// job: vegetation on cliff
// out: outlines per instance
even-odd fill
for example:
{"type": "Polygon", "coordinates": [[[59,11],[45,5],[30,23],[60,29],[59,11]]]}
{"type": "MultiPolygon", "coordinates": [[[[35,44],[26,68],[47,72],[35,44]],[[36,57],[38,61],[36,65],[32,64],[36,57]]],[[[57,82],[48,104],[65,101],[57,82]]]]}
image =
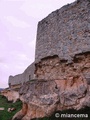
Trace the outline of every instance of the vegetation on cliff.
{"type": "Polygon", "coordinates": [[[5,97],[0,95],[0,108],[4,108],[4,110],[0,111],[0,120],[11,120],[11,119],[14,115],[15,114],[20,110],[22,106],[22,102],[20,101],[15,102],[15,103],[10,102],[9,103],[5,97]],[[14,108],[17,110],[10,112],[8,112],[8,108],[14,108]]]}

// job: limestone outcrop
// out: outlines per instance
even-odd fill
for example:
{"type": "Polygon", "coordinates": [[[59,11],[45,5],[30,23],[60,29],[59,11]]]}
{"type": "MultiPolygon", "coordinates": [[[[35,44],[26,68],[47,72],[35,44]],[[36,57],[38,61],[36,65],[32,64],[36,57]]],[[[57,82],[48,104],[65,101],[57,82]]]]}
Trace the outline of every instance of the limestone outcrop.
{"type": "Polygon", "coordinates": [[[90,107],[90,1],[88,0],[78,0],[73,3],[65,6],[60,9],[55,11],[46,17],[46,18],[39,22],[38,26],[37,35],[36,46],[35,63],[35,71],[34,71],[36,79],[27,82],[21,87],[19,91],[20,99],[23,103],[23,105],[22,110],[17,113],[13,118],[12,120],[30,120],[34,118],[41,118],[43,117],[52,115],[55,111],[61,111],[71,109],[79,110],[79,109],[87,107],[90,107]]]}
{"type": "Polygon", "coordinates": [[[75,55],[71,63],[68,63],[68,61],[63,59],[64,60],[60,60],[58,56],[47,57],[42,59],[41,61],[36,64],[36,66],[35,73],[37,78],[40,79],[50,80],[54,79],[55,81],[55,79],[60,80],[69,80],[70,77],[76,79],[77,77],[77,79],[81,77],[88,80],[89,82],[90,76],[90,52],[86,52],[84,53],[83,53],[75,55]]]}
{"type": "Polygon", "coordinates": [[[8,101],[12,101],[14,104],[19,98],[19,92],[15,90],[6,89],[2,91],[1,94],[2,95],[6,97],[8,101]]]}
{"type": "Polygon", "coordinates": [[[34,118],[42,118],[47,116],[48,117],[54,113],[56,111],[60,110],[60,111],[68,109],[74,109],[78,110],[82,108],[85,108],[86,106],[90,107],[90,86],[85,79],[81,77],[82,78],[73,78],[71,77],[67,79],[69,80],[36,80],[29,83],[29,82],[22,86],[19,92],[20,96],[20,100],[23,102],[23,106],[21,111],[20,111],[14,116],[12,120],[30,120],[34,118]]]}

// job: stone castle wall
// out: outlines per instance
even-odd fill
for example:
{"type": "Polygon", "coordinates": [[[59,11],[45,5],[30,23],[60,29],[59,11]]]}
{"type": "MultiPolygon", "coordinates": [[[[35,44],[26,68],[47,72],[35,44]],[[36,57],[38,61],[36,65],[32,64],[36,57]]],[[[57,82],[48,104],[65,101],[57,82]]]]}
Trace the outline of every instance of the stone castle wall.
{"type": "Polygon", "coordinates": [[[9,76],[9,85],[16,85],[17,84],[18,85],[22,83],[23,83],[23,74],[19,74],[14,76],[9,76]]]}
{"type": "Polygon", "coordinates": [[[27,68],[24,72],[24,73],[14,76],[10,76],[9,79],[9,84],[13,85],[22,84],[25,82],[29,81],[29,80],[34,78],[34,72],[35,74],[35,78],[42,79],[62,79],[67,78],[67,75],[71,76],[74,74],[73,78],[74,77],[79,78],[80,76],[75,74],[77,74],[79,71],[81,75],[82,73],[82,71],[80,70],[84,69],[83,72],[84,70],[83,74],[87,72],[87,70],[89,75],[90,71],[90,46],[90,4],[89,0],[78,0],[71,4],[69,4],[53,12],[44,19],[38,23],[37,37],[36,44],[35,62],[27,68]],[[73,64],[77,58],[77,55],[79,60],[74,64],[73,64]],[[88,64],[89,67],[86,68],[85,66],[88,66],[84,64],[88,64]],[[72,62],[72,66],[67,64],[71,64],[72,62]],[[80,66],[76,67],[78,63],[78,65],[80,66]],[[35,68],[34,69],[34,65],[35,63],[35,68]],[[81,62],[81,63],[79,62],[80,60],[81,62]],[[80,67],[83,66],[82,68],[80,67]]]}
{"type": "Polygon", "coordinates": [[[9,76],[9,85],[13,86],[18,85],[20,85],[32,79],[34,79],[34,72],[35,66],[34,68],[34,63],[32,63],[32,64],[28,66],[26,70],[21,74],[20,74],[13,76],[9,76]]]}
{"type": "MultiPolygon", "coordinates": [[[[21,87],[19,91],[20,99],[23,103],[23,105],[22,110],[15,114],[13,118],[13,120],[19,119],[23,120],[27,120],[40,118],[47,117],[58,111],[69,110],[71,109],[71,112],[73,109],[78,110],[79,110],[86,107],[90,107],[90,4],[89,0],[77,0],[77,1],[69,5],[65,6],[58,10],[52,13],[47,17],[41,21],[40,21],[38,25],[37,38],[36,44],[35,65],[35,71],[34,71],[36,79],[30,82],[28,82],[21,87]],[[38,106],[37,108],[37,104],[38,102],[38,106]]],[[[20,80],[21,84],[23,80],[24,83],[28,79],[28,75],[31,75],[31,73],[27,72],[31,69],[27,69],[26,71],[26,79],[20,80]]],[[[25,75],[23,72],[23,79],[25,75]]]]}
{"type": "Polygon", "coordinates": [[[52,13],[44,19],[43,20],[39,22],[38,27],[37,35],[36,48],[36,54],[35,59],[36,63],[35,72],[37,78],[40,79],[45,79],[49,80],[54,79],[61,79],[59,80],[65,79],[69,79],[69,77],[76,78],[78,78],[82,76],[87,77],[86,72],[89,76],[90,72],[90,27],[90,2],[87,0],[79,0],[69,5],[67,5],[56,11],[52,13]]]}
{"type": "Polygon", "coordinates": [[[71,62],[74,56],[74,55],[86,52],[86,51],[90,51],[90,2],[87,0],[79,0],[75,2],[69,5],[69,4],[53,12],[44,19],[43,20],[39,22],[38,26],[37,35],[36,46],[36,50],[35,61],[37,62],[44,58],[48,56],[58,55],[60,59],[64,59],[69,61],[67,62],[71,62]]]}

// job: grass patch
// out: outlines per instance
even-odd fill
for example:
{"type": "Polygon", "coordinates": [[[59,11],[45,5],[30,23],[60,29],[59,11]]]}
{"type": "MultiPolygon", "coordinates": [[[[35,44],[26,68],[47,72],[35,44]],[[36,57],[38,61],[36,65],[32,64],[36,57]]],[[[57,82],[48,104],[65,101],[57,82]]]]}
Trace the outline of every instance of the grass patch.
{"type": "Polygon", "coordinates": [[[22,102],[19,100],[16,102],[15,103],[9,102],[7,100],[4,96],[0,95],[0,107],[4,107],[6,109],[2,111],[0,111],[0,120],[11,120],[11,119],[22,107],[22,102]],[[8,108],[14,108],[12,107],[16,108],[16,110],[11,112],[8,112],[8,108]]]}

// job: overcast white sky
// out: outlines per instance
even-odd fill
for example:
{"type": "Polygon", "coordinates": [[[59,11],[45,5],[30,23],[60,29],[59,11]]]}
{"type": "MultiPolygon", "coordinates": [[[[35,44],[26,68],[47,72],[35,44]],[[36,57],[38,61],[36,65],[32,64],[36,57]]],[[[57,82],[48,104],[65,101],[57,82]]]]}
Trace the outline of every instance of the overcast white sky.
{"type": "Polygon", "coordinates": [[[63,6],[76,0],[0,0],[0,88],[6,88],[8,85],[8,79],[9,75],[14,75],[22,73],[27,67],[29,65],[34,61],[35,53],[35,46],[37,27],[37,23],[53,11],[63,6]]]}

